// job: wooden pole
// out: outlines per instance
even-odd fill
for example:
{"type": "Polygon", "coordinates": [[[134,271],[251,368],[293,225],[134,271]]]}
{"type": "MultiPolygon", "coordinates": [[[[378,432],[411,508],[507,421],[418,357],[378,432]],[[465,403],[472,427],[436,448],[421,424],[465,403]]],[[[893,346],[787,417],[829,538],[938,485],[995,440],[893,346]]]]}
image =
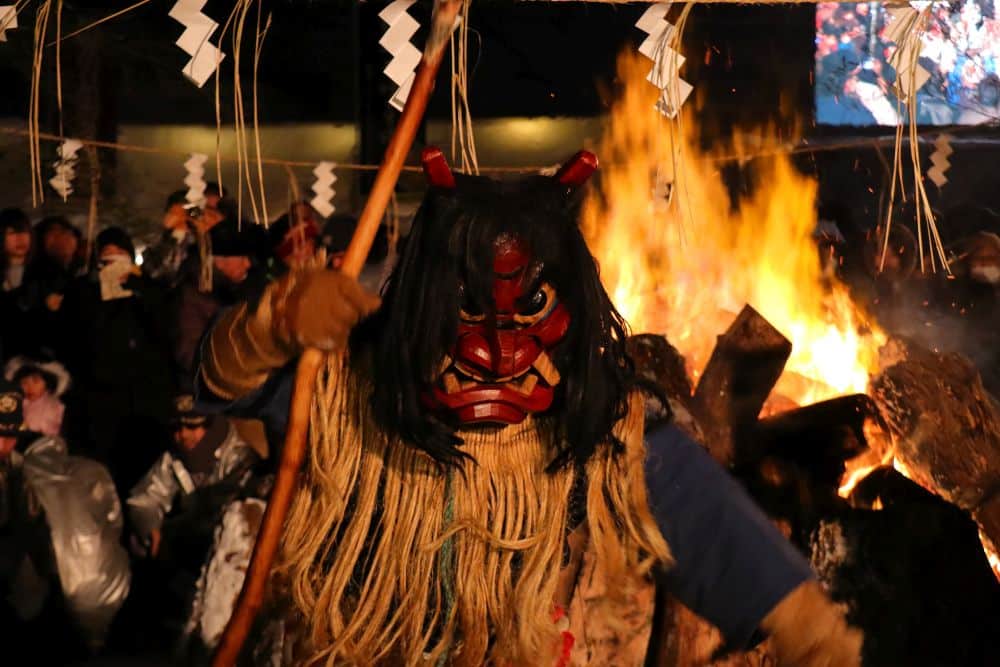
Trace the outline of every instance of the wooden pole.
{"type": "MultiPolygon", "coordinates": [[[[310,409],[317,375],[325,354],[317,349],[307,349],[302,354],[298,364],[289,415],[289,424],[277,474],[238,601],[213,658],[212,667],[232,667],[236,662],[262,603],[272,564],[277,551],[306,450],[310,409]]],[[[443,54],[443,47],[451,33],[461,4],[461,0],[438,0],[424,56],[416,71],[412,87],[377,174],[376,179],[344,258],[341,271],[356,278],[363,266],[427,106],[443,54]]]]}

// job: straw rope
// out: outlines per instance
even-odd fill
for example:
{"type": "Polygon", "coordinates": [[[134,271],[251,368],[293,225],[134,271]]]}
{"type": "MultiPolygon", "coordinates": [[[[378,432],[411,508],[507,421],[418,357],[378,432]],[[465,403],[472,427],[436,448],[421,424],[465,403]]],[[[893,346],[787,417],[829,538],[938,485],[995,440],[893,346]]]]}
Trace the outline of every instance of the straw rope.
{"type": "Polygon", "coordinates": [[[61,46],[62,22],[63,0],[58,0],[56,14],[56,33],[57,37],[56,48],[56,57],[57,101],[59,132],[60,136],[64,137],[63,107],[62,84],[61,59],[61,46]]]}
{"type": "Polygon", "coordinates": [[[468,98],[468,20],[471,0],[463,0],[463,5],[460,11],[461,23],[457,35],[453,34],[450,42],[451,56],[451,102],[452,130],[451,145],[452,161],[463,173],[480,174],[472,124],[472,118],[468,98]]]}
{"type": "MultiPolygon", "coordinates": [[[[672,88],[671,98],[679,104],[669,125],[671,149],[671,165],[673,177],[677,182],[677,176],[684,168],[684,156],[683,152],[684,140],[684,115],[680,108],[680,77],[678,71],[677,59],[683,44],[683,38],[689,16],[695,3],[688,3],[682,9],[674,24],[674,28],[662,37],[654,52],[654,61],[659,63],[665,46],[671,49],[667,65],[668,71],[672,73],[669,84],[672,88]]],[[[670,206],[674,201],[675,188],[671,187],[666,204],[670,206]]],[[[678,228],[682,241],[685,237],[683,223],[678,228]]],[[[685,197],[689,203],[688,210],[689,219],[693,214],[690,208],[690,197],[685,197]]]]}
{"type": "MultiPolygon", "coordinates": [[[[214,95],[216,130],[216,181],[220,187],[220,193],[223,186],[221,163],[222,163],[221,150],[222,111],[221,102],[221,88],[219,72],[223,55],[221,48],[216,50],[216,75],[214,78],[214,95]]],[[[239,5],[236,4],[228,17],[219,34],[219,45],[230,28],[238,13],[239,5]]]]}
{"type": "Polygon", "coordinates": [[[269,11],[263,30],[261,26],[262,0],[258,0],[257,10],[256,34],[254,51],[252,92],[253,100],[253,113],[255,152],[259,190],[263,214],[265,222],[270,219],[267,204],[263,170],[259,116],[258,75],[260,57],[264,40],[271,25],[272,15],[269,11]]]}
{"type": "MultiPolygon", "coordinates": [[[[56,40],[48,43],[46,47],[58,46],[64,41],[68,40],[92,29],[104,23],[112,20],[130,12],[152,1],[153,0],[140,0],[140,1],[128,7],[124,8],[84,26],[66,35],[62,36],[57,35],[56,40]]],[[[0,31],[1,29],[6,26],[0,26],[0,31]]],[[[26,3],[31,0],[25,0],[26,3]]]]}
{"type": "MultiPolygon", "coordinates": [[[[747,161],[778,155],[797,155],[830,152],[850,149],[879,147],[896,141],[894,137],[873,138],[868,137],[843,141],[811,145],[807,143],[785,145],[747,154],[728,154],[712,157],[712,161],[719,163],[747,161]]],[[[123,152],[190,158],[191,150],[174,149],[78,138],[84,145],[123,152]]],[[[518,174],[537,173],[553,168],[552,164],[545,165],[483,166],[479,168],[481,173],[498,174],[518,174]]],[[[316,161],[261,157],[263,165],[296,168],[314,168],[316,161]]],[[[338,163],[336,169],[344,171],[376,171],[379,165],[364,163],[338,163]]],[[[30,132],[18,128],[0,127],[0,134],[28,137],[30,132]]],[[[980,126],[950,128],[947,134],[956,135],[977,130],[980,126]]],[[[918,138],[942,134],[941,128],[928,128],[918,131],[918,138]]],[[[62,140],[56,134],[40,132],[38,136],[40,141],[58,142],[62,140]]],[[[410,165],[402,167],[405,172],[418,173],[423,171],[422,166],[410,165]]],[[[224,163],[235,162],[236,157],[219,153],[220,161],[224,163]]]]}
{"type": "Polygon", "coordinates": [[[44,184],[42,174],[42,164],[40,150],[39,110],[40,106],[40,84],[44,51],[44,37],[47,30],[52,0],[46,0],[40,4],[36,13],[36,21],[34,29],[34,36],[33,59],[28,118],[29,130],[29,156],[31,165],[32,195],[33,206],[37,206],[44,201],[44,184]]]}

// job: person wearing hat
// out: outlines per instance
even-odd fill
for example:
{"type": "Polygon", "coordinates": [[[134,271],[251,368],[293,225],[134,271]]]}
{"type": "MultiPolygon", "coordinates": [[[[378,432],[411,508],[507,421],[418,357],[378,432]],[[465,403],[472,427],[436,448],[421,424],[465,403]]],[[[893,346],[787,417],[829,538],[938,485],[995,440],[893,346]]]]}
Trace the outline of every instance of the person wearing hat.
{"type": "Polygon", "coordinates": [[[24,395],[17,385],[9,381],[0,380],[0,461],[7,461],[16,448],[20,439],[30,434],[24,421],[23,405],[24,395]]]}
{"type": "Polygon", "coordinates": [[[131,577],[128,556],[121,544],[122,517],[117,492],[106,467],[92,460],[68,455],[65,442],[57,437],[41,435],[30,430],[24,419],[24,395],[16,384],[0,379],[0,618],[5,619],[5,651],[15,656],[22,645],[39,664],[58,664],[83,658],[102,647],[112,621],[129,593],[131,577]],[[38,638],[51,636],[54,625],[62,630],[60,643],[39,642],[38,638]]]}
{"type": "Polygon", "coordinates": [[[61,432],[65,408],[60,398],[70,386],[70,377],[64,366],[55,360],[46,362],[19,356],[8,361],[5,370],[5,378],[19,385],[24,393],[24,409],[25,421],[29,429],[45,435],[58,436],[61,432]]]}
{"type": "Polygon", "coordinates": [[[203,270],[190,270],[182,283],[177,303],[176,336],[173,342],[174,359],[179,371],[180,386],[190,386],[195,354],[202,334],[220,309],[250,297],[263,289],[264,278],[254,266],[252,258],[256,255],[256,243],[252,232],[246,226],[238,225],[234,214],[212,227],[209,233],[210,272],[207,276],[203,270]]]}
{"type": "Polygon", "coordinates": [[[132,490],[125,504],[131,527],[130,548],[139,559],[136,563],[135,605],[139,608],[156,609],[155,627],[138,629],[152,635],[152,642],[172,647],[180,638],[182,629],[193,612],[192,604],[196,594],[196,586],[212,547],[213,537],[228,506],[248,495],[258,495],[253,468],[259,459],[226,418],[218,415],[208,416],[196,410],[192,394],[182,394],[173,401],[173,446],[161,456],[132,490]]]}
{"type": "MultiPolygon", "coordinates": [[[[251,469],[258,460],[257,454],[242,439],[227,418],[217,415],[207,415],[196,410],[192,394],[181,394],[174,399],[172,423],[173,447],[162,454],[145,475],[133,488],[126,503],[134,534],[133,549],[138,555],[156,557],[162,552],[164,525],[169,517],[184,514],[194,503],[184,503],[198,492],[216,486],[234,489],[247,480],[251,469]]],[[[210,520],[208,528],[209,540],[215,523],[210,520]]],[[[175,525],[189,525],[189,521],[179,521],[175,525]]]]}
{"type": "Polygon", "coordinates": [[[174,374],[170,360],[170,331],[173,326],[167,293],[162,286],[142,274],[134,262],[134,244],[122,228],[109,227],[96,236],[96,254],[100,263],[100,272],[78,279],[68,290],[61,309],[65,335],[58,355],[66,364],[74,379],[82,413],[87,418],[70,425],[79,429],[68,434],[69,440],[109,466],[121,492],[127,491],[163,450],[169,437],[169,399],[175,393],[174,374]]]}

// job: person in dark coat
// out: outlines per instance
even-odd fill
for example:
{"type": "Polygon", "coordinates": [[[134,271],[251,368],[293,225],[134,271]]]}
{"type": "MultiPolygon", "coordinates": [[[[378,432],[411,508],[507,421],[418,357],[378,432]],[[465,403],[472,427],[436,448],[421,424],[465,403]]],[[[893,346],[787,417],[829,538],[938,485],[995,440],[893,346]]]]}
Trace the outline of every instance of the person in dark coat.
{"type": "Polygon", "coordinates": [[[30,221],[25,213],[19,209],[10,208],[0,212],[0,283],[0,354],[5,359],[24,354],[32,354],[36,352],[37,331],[39,327],[37,316],[40,303],[37,281],[32,280],[29,269],[34,252],[30,221]]]}
{"type": "Polygon", "coordinates": [[[127,491],[162,452],[169,439],[167,428],[170,401],[174,388],[169,341],[170,315],[165,292],[153,281],[143,276],[134,262],[134,247],[126,231],[111,226],[100,233],[96,241],[96,254],[100,268],[96,274],[76,281],[68,292],[63,307],[72,336],[67,349],[67,363],[77,381],[77,406],[86,419],[70,420],[76,428],[69,441],[81,444],[98,459],[108,464],[119,490],[127,491]]]}
{"type": "Polygon", "coordinates": [[[202,290],[202,272],[198,267],[187,270],[178,296],[175,338],[173,344],[174,359],[179,373],[180,384],[185,387],[190,386],[196,349],[203,334],[219,310],[252,296],[263,289],[264,278],[254,266],[252,258],[256,251],[255,239],[249,230],[240,228],[232,217],[213,226],[209,234],[211,245],[211,290],[202,290]]]}

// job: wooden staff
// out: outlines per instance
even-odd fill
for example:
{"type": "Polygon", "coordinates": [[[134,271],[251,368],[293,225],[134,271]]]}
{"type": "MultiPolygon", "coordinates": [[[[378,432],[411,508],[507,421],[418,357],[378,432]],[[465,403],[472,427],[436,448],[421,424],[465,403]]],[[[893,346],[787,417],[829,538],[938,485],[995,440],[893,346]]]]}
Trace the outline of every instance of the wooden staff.
{"type": "MultiPolygon", "coordinates": [[[[249,565],[245,581],[234,611],[213,657],[212,667],[230,667],[235,664],[263,601],[266,586],[305,455],[310,411],[317,374],[324,359],[323,351],[311,348],[303,351],[298,364],[289,415],[289,424],[277,475],[249,565]]],[[[429,36],[422,60],[416,71],[412,87],[379,169],[372,189],[345,255],[341,272],[356,278],[362,269],[425,111],[443,54],[443,48],[454,27],[462,0],[437,0],[429,36]]]]}

